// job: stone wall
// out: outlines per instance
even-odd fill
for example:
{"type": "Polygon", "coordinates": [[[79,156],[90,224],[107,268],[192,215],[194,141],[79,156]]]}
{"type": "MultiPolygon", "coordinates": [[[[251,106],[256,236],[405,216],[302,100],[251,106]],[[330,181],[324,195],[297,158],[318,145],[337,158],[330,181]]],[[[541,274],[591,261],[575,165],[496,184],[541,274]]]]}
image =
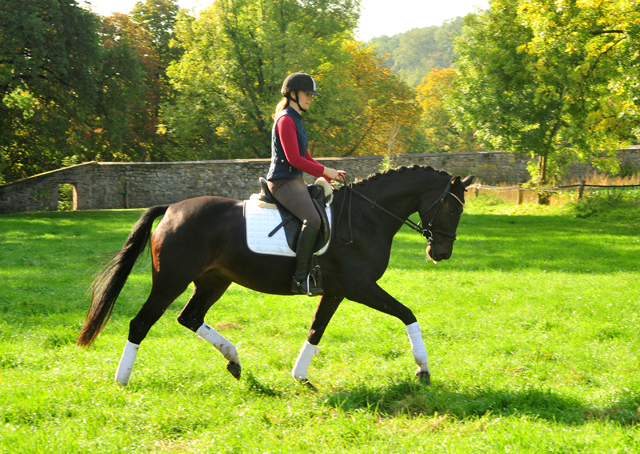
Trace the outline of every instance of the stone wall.
{"type": "MultiPolygon", "coordinates": [[[[58,189],[61,184],[73,185],[74,210],[100,209],[135,208],[174,203],[188,198],[206,195],[215,195],[244,200],[259,189],[258,177],[266,175],[270,160],[262,159],[241,160],[152,163],[118,163],[90,162],[49,172],[5,185],[0,186],[0,213],[39,211],[54,211],[58,209],[58,189]]],[[[529,157],[505,152],[479,152],[475,153],[451,153],[396,156],[392,166],[428,165],[444,170],[451,174],[465,176],[473,173],[482,183],[492,185],[501,183],[514,184],[525,182],[531,178],[526,168],[529,157]]],[[[380,170],[384,162],[384,156],[369,156],[353,158],[321,158],[317,160],[325,165],[346,170],[352,179],[361,179],[380,170]]],[[[640,149],[631,149],[621,152],[621,161],[640,169],[640,149]]],[[[588,166],[573,166],[567,179],[576,179],[593,170],[588,166]]]]}

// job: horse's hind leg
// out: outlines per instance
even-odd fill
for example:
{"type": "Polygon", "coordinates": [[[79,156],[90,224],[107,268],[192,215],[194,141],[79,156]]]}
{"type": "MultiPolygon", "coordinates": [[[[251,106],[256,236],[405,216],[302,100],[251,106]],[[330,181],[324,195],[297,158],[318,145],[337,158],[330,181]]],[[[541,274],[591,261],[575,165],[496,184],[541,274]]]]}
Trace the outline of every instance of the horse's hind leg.
{"type": "Polygon", "coordinates": [[[204,322],[204,317],[213,304],[222,296],[231,283],[231,281],[218,275],[214,271],[194,280],[195,290],[190,300],[181,313],[178,318],[179,323],[193,331],[220,351],[224,357],[228,360],[227,369],[236,379],[240,379],[241,369],[239,358],[235,346],[212,328],[204,322]]]}
{"type": "Polygon", "coordinates": [[[313,321],[306,340],[303,345],[292,371],[292,375],[294,379],[301,382],[308,383],[307,376],[307,372],[314,355],[318,353],[318,345],[325,330],[343,298],[325,295],[321,298],[315,313],[313,321]]]}
{"type": "Polygon", "coordinates": [[[129,334],[115,377],[115,381],[122,385],[126,385],[130,377],[140,344],[144,339],[152,326],[156,323],[170,305],[187,287],[187,285],[175,287],[170,291],[166,289],[160,290],[155,282],[151,292],[147,300],[134,319],[131,320],[129,328],[129,334]]]}

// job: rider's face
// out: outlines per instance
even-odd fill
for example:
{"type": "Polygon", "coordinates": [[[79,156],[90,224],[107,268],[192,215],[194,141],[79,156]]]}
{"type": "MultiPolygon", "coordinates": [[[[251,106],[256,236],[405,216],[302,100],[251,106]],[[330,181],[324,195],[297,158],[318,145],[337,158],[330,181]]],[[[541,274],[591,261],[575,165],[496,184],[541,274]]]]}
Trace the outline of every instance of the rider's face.
{"type": "Polygon", "coordinates": [[[298,101],[300,105],[304,110],[308,110],[313,100],[313,95],[307,93],[302,91],[297,91],[298,101]]]}

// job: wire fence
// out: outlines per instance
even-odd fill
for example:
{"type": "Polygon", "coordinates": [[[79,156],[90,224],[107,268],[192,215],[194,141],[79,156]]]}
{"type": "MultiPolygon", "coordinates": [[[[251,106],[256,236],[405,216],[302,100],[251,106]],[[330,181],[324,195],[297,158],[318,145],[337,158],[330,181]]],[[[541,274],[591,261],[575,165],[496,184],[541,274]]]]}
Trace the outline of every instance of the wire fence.
{"type": "Polygon", "coordinates": [[[537,197],[539,193],[556,194],[578,189],[578,200],[582,199],[584,195],[585,189],[596,188],[609,188],[613,189],[632,188],[640,188],[640,184],[614,185],[608,185],[586,184],[586,181],[579,184],[575,184],[549,187],[533,187],[511,186],[509,187],[486,185],[478,183],[469,186],[468,190],[475,189],[475,196],[480,195],[480,191],[491,191],[516,193],[515,197],[518,205],[524,203],[525,199],[529,197],[537,197]]]}

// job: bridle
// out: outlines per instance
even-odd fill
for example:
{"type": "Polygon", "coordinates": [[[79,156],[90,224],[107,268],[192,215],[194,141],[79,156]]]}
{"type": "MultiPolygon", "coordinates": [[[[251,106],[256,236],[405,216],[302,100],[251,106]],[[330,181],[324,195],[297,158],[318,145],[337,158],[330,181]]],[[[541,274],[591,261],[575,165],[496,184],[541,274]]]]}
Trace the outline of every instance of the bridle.
{"type": "Polygon", "coordinates": [[[445,199],[447,195],[451,195],[453,197],[464,207],[464,203],[457,196],[450,191],[451,187],[451,181],[450,179],[444,191],[440,197],[427,209],[427,213],[435,206],[437,206],[436,210],[426,228],[422,229],[422,234],[427,240],[429,245],[442,243],[449,240],[438,241],[436,242],[433,237],[434,233],[450,238],[452,242],[455,241],[457,237],[455,232],[452,233],[433,228],[437,218],[437,217],[444,204],[445,199]]]}
{"type": "MultiPolygon", "coordinates": [[[[439,197],[426,211],[427,213],[436,207],[434,214],[425,228],[421,227],[421,222],[416,223],[409,219],[403,219],[393,213],[353,188],[353,184],[344,184],[346,188],[374,206],[413,230],[421,234],[427,241],[429,245],[443,243],[447,241],[454,241],[458,237],[454,231],[453,233],[434,228],[434,225],[448,195],[453,197],[464,207],[462,200],[450,191],[452,183],[450,179],[443,192],[439,197]],[[434,233],[449,238],[445,240],[439,241],[434,241],[434,233]]],[[[351,199],[350,197],[348,217],[349,229],[352,239],[343,245],[347,245],[353,243],[353,235],[351,225],[351,199]]],[[[342,212],[346,198],[344,197],[338,218],[338,224],[342,216],[342,212]]]]}

